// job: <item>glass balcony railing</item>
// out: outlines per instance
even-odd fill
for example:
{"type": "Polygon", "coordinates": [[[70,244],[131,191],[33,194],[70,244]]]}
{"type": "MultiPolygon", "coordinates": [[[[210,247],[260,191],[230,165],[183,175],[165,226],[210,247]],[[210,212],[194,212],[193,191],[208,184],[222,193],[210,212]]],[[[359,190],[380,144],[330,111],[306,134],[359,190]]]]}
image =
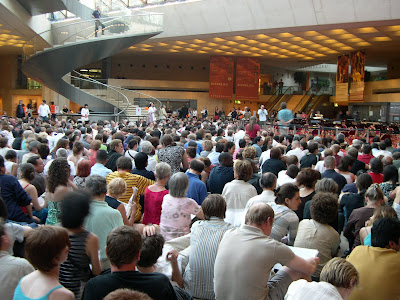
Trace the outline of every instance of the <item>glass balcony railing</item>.
{"type": "Polygon", "coordinates": [[[53,46],[65,45],[67,43],[83,42],[97,38],[96,36],[101,36],[102,38],[113,37],[120,35],[134,35],[155,33],[163,31],[163,14],[152,13],[132,12],[132,14],[113,17],[102,18],[97,21],[93,20],[69,22],[60,26],[56,26],[52,29],[41,33],[25,43],[23,47],[24,57],[26,59],[40,51],[53,46]]]}

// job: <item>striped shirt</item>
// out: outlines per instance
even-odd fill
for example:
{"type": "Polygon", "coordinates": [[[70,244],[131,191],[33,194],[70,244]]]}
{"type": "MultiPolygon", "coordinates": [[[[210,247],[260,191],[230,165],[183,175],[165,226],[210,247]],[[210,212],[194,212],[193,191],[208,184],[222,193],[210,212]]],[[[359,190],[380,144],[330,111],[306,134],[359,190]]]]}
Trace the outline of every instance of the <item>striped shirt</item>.
{"type": "Polygon", "coordinates": [[[191,238],[190,236],[191,252],[189,258],[189,263],[184,274],[184,278],[185,288],[188,289],[195,298],[206,299],[215,299],[213,280],[214,276],[214,264],[219,244],[226,231],[235,227],[228,223],[227,223],[222,220],[212,216],[209,221],[198,221],[194,223],[191,229],[191,238]]]}
{"type": "Polygon", "coordinates": [[[132,188],[134,187],[138,188],[136,197],[134,200],[137,205],[137,210],[135,218],[135,222],[140,221],[142,216],[142,208],[139,202],[140,196],[144,195],[147,186],[154,184],[154,181],[146,178],[145,177],[127,172],[121,172],[117,171],[107,175],[106,181],[108,185],[112,179],[117,178],[123,178],[127,185],[127,190],[125,194],[121,197],[118,200],[124,203],[128,203],[131,196],[132,196],[133,190],[132,188]]]}
{"type": "Polygon", "coordinates": [[[282,238],[288,235],[288,245],[293,245],[296,237],[299,224],[299,219],[295,212],[291,210],[291,209],[284,205],[279,205],[273,202],[268,204],[273,208],[275,214],[273,226],[270,236],[273,239],[280,242],[282,238]]]}

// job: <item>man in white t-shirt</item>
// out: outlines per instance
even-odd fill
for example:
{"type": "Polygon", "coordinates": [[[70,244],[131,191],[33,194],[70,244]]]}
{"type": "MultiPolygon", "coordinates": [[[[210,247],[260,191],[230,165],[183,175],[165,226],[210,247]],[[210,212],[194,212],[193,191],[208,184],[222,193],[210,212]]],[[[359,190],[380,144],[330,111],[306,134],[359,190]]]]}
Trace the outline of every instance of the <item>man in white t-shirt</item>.
{"type": "Polygon", "coordinates": [[[87,123],[89,120],[88,115],[89,117],[89,113],[88,104],[85,104],[83,108],[81,110],[81,118],[82,122],[87,123]]]}
{"type": "Polygon", "coordinates": [[[264,106],[265,105],[261,105],[260,110],[259,108],[258,113],[261,129],[265,125],[267,118],[268,113],[264,106]]]}
{"type": "Polygon", "coordinates": [[[46,104],[46,100],[42,100],[42,104],[39,106],[38,110],[38,114],[40,118],[41,118],[43,122],[47,122],[48,118],[50,114],[50,109],[48,105],[46,104]]]}

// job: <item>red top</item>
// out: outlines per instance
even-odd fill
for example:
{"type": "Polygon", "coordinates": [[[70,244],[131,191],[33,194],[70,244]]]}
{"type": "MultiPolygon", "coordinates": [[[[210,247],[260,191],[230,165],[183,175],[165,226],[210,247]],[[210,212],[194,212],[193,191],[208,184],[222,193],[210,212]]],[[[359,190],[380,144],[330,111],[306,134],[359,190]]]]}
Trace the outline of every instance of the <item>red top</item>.
{"type": "Polygon", "coordinates": [[[252,140],[253,139],[257,136],[257,131],[258,133],[261,129],[259,125],[258,124],[254,124],[253,126],[253,130],[252,131],[248,131],[250,130],[248,129],[250,124],[249,123],[246,127],[246,134],[248,134],[252,140]]]}
{"type": "Polygon", "coordinates": [[[370,161],[373,157],[374,159],[374,156],[370,154],[360,154],[362,155],[358,155],[358,160],[364,162],[365,164],[369,164],[370,161]]]}
{"type": "Polygon", "coordinates": [[[372,177],[373,183],[375,183],[379,184],[383,182],[384,176],[382,173],[376,173],[368,172],[368,174],[372,177]]]}
{"type": "Polygon", "coordinates": [[[150,223],[160,225],[161,208],[164,196],[168,194],[169,192],[170,191],[166,190],[158,192],[154,192],[150,191],[147,186],[145,191],[144,198],[144,214],[142,224],[146,224],[150,223]]]}

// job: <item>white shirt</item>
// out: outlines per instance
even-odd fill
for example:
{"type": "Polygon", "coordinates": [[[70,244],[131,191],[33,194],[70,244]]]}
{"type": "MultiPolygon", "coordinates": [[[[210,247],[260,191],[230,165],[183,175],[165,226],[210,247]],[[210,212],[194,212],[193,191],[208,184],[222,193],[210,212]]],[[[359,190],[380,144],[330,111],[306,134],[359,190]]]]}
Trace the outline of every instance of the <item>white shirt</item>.
{"type": "Polygon", "coordinates": [[[87,121],[89,120],[88,115],[89,117],[89,109],[83,108],[81,110],[81,117],[82,121],[87,121]]]}
{"type": "Polygon", "coordinates": [[[260,167],[261,168],[263,164],[266,160],[270,159],[270,155],[271,149],[268,150],[263,152],[260,157],[259,161],[260,167]]]}
{"type": "Polygon", "coordinates": [[[48,105],[46,104],[41,104],[38,109],[38,113],[40,117],[47,117],[50,113],[50,109],[48,105]]]}
{"type": "Polygon", "coordinates": [[[319,171],[321,174],[326,171],[326,168],[324,164],[324,163],[323,159],[322,161],[318,161],[315,167],[315,170],[319,171]]]}
{"type": "Polygon", "coordinates": [[[236,134],[235,132],[234,139],[234,140],[236,148],[239,148],[239,140],[244,138],[245,134],[246,134],[244,130],[239,130],[236,134]]]}
{"type": "Polygon", "coordinates": [[[305,154],[300,148],[296,148],[291,150],[286,153],[286,156],[293,155],[297,156],[299,163],[301,159],[305,154]]]}
{"type": "Polygon", "coordinates": [[[266,120],[268,113],[266,109],[260,109],[258,110],[259,120],[262,121],[266,121],[266,120]]]}
{"type": "Polygon", "coordinates": [[[296,178],[292,178],[286,174],[287,172],[287,170],[283,170],[278,173],[277,186],[278,187],[283,185],[287,183],[296,183],[296,178]]]}
{"type": "Polygon", "coordinates": [[[390,151],[384,150],[379,150],[374,153],[376,154],[372,154],[376,157],[380,157],[378,156],[383,155],[385,157],[392,157],[392,153],[390,151]]]}
{"type": "Polygon", "coordinates": [[[319,299],[340,300],[344,300],[341,296],[336,287],[329,283],[325,282],[308,282],[303,279],[299,279],[301,280],[294,281],[289,287],[286,295],[284,300],[310,300],[319,299]]]}
{"type": "Polygon", "coordinates": [[[248,210],[253,204],[258,203],[268,203],[275,202],[276,197],[273,191],[269,190],[265,190],[259,195],[255,196],[250,199],[249,200],[246,205],[241,218],[241,223],[244,224],[245,224],[245,217],[248,210]]]}

